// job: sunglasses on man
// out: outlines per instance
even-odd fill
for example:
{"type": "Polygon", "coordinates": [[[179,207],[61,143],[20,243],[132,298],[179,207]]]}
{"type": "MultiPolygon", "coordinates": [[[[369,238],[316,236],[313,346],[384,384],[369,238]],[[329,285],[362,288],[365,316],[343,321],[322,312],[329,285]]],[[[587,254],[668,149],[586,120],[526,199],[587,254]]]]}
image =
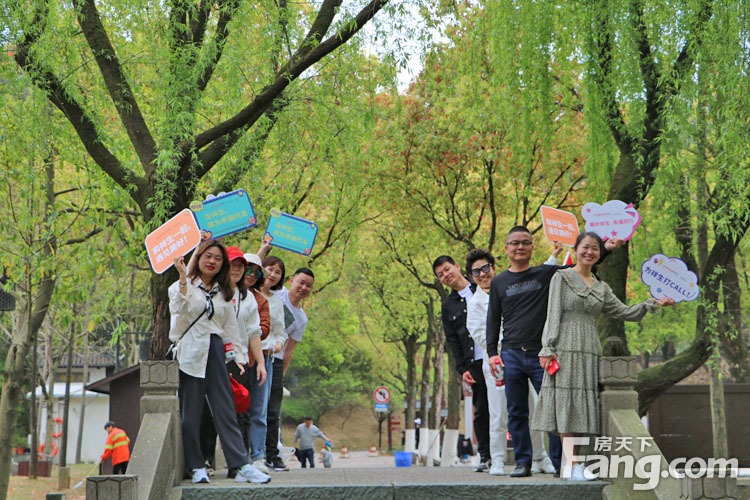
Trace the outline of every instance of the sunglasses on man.
{"type": "Polygon", "coordinates": [[[475,268],[471,270],[471,274],[476,277],[480,276],[480,273],[488,274],[491,268],[491,264],[488,263],[478,268],[475,268]]]}

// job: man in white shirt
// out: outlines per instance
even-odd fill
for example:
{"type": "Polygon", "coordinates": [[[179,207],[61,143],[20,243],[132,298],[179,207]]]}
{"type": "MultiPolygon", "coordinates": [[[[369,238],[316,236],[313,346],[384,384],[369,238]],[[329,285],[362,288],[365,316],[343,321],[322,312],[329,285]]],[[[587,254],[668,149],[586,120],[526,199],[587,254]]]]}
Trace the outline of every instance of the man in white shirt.
{"type": "Polygon", "coordinates": [[[283,287],[279,290],[272,290],[284,305],[287,323],[286,330],[288,338],[285,348],[280,352],[274,355],[274,367],[283,364],[283,369],[280,371],[274,370],[271,391],[269,397],[267,417],[266,466],[275,471],[287,471],[288,468],[279,455],[278,444],[278,431],[280,424],[280,413],[283,394],[283,375],[287,371],[292,359],[297,343],[301,341],[307,326],[308,320],[307,316],[301,305],[302,300],[310,295],[314,284],[314,272],[308,268],[302,267],[291,276],[289,289],[283,287]]]}

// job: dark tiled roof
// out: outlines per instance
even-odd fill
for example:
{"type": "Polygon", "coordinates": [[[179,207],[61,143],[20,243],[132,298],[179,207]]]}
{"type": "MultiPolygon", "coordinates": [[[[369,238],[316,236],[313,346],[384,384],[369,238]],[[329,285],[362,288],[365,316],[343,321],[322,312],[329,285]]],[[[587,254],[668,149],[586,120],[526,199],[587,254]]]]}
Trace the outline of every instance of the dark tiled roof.
{"type": "MultiPolygon", "coordinates": [[[[115,366],[115,358],[113,354],[108,352],[102,352],[98,353],[89,353],[89,359],[88,363],[89,367],[110,367],[115,366]]],[[[84,364],[84,355],[74,351],[72,363],[72,367],[79,368],[83,368],[84,364]]],[[[60,368],[67,367],[67,356],[64,355],[61,360],[59,366],[60,368]]]]}

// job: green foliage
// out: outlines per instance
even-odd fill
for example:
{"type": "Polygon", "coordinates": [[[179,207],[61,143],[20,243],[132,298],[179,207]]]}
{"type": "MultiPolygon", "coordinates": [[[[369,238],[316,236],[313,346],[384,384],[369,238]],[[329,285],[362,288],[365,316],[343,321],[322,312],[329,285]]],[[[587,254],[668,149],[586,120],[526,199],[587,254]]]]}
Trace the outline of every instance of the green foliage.
{"type": "Polygon", "coordinates": [[[377,366],[370,350],[356,335],[358,331],[358,321],[347,306],[347,300],[331,298],[331,307],[324,310],[311,309],[311,321],[302,343],[297,346],[291,366],[285,377],[285,384],[292,394],[288,401],[284,401],[284,415],[299,421],[305,414],[311,414],[318,418],[331,409],[352,405],[361,405],[365,400],[365,395],[375,386],[377,366]],[[329,321],[328,314],[336,315],[339,321],[329,321]],[[321,328],[317,325],[328,325],[332,328],[321,328]]]}

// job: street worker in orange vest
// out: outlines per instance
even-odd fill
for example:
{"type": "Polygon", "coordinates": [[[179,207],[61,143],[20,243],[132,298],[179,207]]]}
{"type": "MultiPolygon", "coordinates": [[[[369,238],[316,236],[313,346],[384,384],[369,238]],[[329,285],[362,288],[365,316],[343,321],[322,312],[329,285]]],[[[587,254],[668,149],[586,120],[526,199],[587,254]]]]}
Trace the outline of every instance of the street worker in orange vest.
{"type": "Polygon", "coordinates": [[[130,441],[125,431],[116,427],[114,422],[108,421],[104,427],[108,434],[104,452],[100,458],[99,464],[111,456],[113,467],[113,474],[117,475],[120,474],[125,475],[130,457],[130,451],[129,447],[130,441]]]}

